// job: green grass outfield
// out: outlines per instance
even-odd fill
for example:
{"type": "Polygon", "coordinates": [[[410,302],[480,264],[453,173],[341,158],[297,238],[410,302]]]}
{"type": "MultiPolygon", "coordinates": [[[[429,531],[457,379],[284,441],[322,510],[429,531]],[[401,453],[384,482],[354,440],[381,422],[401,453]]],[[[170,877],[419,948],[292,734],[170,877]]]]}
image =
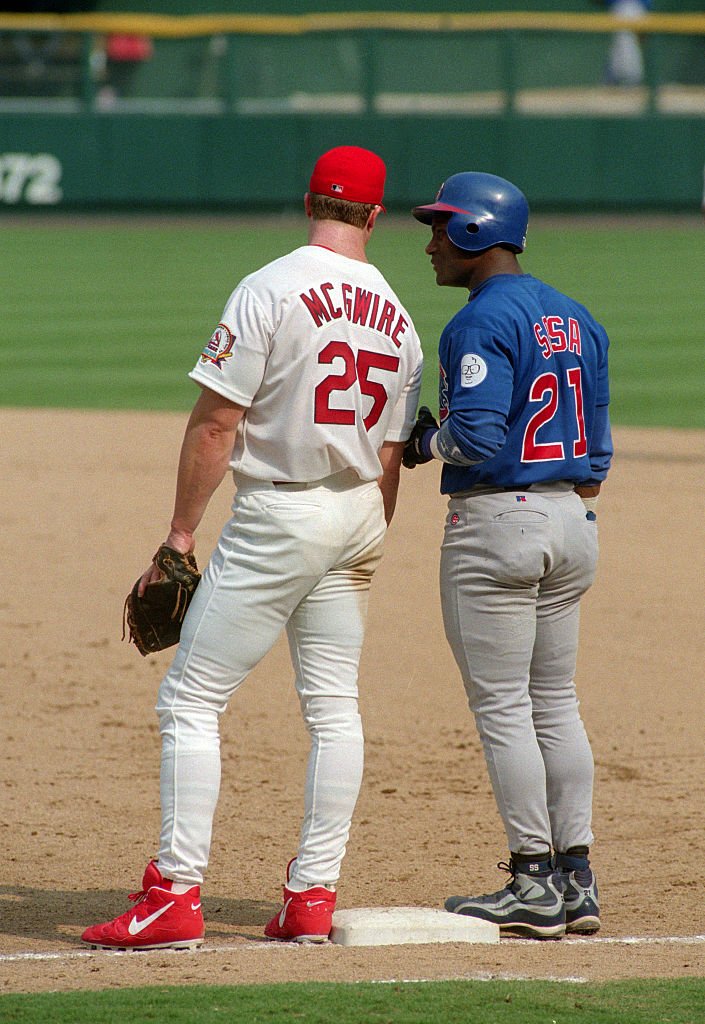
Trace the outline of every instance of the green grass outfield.
{"type": "MultiPolygon", "coordinates": [[[[1,225],[0,268],[0,404],[7,406],[188,410],[197,391],[186,376],[218,320],[229,293],[242,275],[305,241],[305,225],[293,228],[290,221],[184,221],[94,220],[16,223],[1,225]]],[[[692,1024],[703,1019],[705,979],[641,980],[603,984],[540,982],[473,981],[383,984],[196,987],[0,996],[1,1024],[80,1024],[122,1021],[197,1024],[216,1021],[258,1022],[440,1024],[692,1024]]],[[[662,217],[654,224],[590,222],[564,219],[531,226],[523,267],[586,303],[610,333],[614,423],[621,424],[705,428],[704,344],[705,304],[705,229],[700,221],[667,223],[662,217]]],[[[437,288],[423,248],[429,232],[421,226],[391,218],[381,221],[369,251],[414,317],[427,354],[423,402],[436,407],[436,344],[441,327],[466,298],[460,289],[437,288]]]]}
{"type": "Polygon", "coordinates": [[[115,1024],[122,1021],[137,1024],[211,1024],[225,1021],[240,1024],[394,1024],[667,1024],[697,1024],[701,1021],[705,987],[701,979],[681,979],[674,981],[637,981],[590,984],[543,982],[472,981],[341,985],[328,984],[246,985],[235,987],[203,987],[129,989],[117,991],[0,996],[0,1018],[4,1024],[115,1024]]]}
{"type": "MultiPolygon", "coordinates": [[[[305,224],[267,218],[237,222],[214,219],[210,227],[201,219],[142,222],[137,219],[34,222],[2,224],[0,316],[1,405],[188,410],[197,392],[187,376],[219,318],[230,291],[242,276],[305,240],[305,224]]],[[[611,338],[612,418],[617,424],[705,428],[704,348],[705,300],[705,227],[701,221],[613,222],[563,219],[530,227],[528,248],[522,259],[523,268],[578,298],[604,323],[611,338]]],[[[423,248],[430,233],[421,225],[392,216],[380,221],[369,254],[385,273],[414,318],[427,354],[422,402],[437,408],[435,352],[440,329],[466,299],[462,289],[438,288],[423,248]]]]}

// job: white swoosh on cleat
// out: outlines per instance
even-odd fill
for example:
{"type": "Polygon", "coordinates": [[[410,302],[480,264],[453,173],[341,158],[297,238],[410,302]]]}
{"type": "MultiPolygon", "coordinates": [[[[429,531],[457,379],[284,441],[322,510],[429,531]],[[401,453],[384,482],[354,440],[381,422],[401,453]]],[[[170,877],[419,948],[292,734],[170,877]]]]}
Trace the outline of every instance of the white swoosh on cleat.
{"type": "Polygon", "coordinates": [[[279,916],[279,927],[283,928],[285,921],[287,911],[288,907],[292,900],[290,897],[285,903],[281,912],[279,916]]]}
{"type": "Polygon", "coordinates": [[[306,904],[306,906],[310,908],[319,905],[325,904],[326,900],[318,900],[314,901],[308,900],[306,904]]]}
{"type": "Polygon", "coordinates": [[[152,914],[140,921],[136,917],[132,918],[129,924],[128,929],[129,934],[134,936],[139,934],[169,909],[174,906],[174,900],[160,908],[152,914]]]}
{"type": "Polygon", "coordinates": [[[191,909],[192,911],[196,911],[200,909],[201,908],[201,904],[200,902],[195,904],[193,902],[191,905],[191,909]]]}

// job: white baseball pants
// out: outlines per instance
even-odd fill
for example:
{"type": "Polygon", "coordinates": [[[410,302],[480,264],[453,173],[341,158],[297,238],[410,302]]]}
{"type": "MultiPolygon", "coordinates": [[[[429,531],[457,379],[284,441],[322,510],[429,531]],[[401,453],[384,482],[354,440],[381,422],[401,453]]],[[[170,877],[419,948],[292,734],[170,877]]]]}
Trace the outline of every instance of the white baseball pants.
{"type": "Polygon", "coordinates": [[[513,853],[541,854],[551,847],[562,852],[575,845],[590,846],[594,765],[590,745],[581,719],[574,681],[578,644],[580,598],[593,582],[598,556],[597,523],[586,518],[585,506],[568,483],[536,485],[529,491],[452,496],[449,502],[441,556],[440,579],[442,607],[446,635],[462,675],[471,710],[474,714],[499,812],[513,853]]]}
{"type": "Polygon", "coordinates": [[[304,795],[304,814],[296,865],[296,881],[332,884],[338,879],[363,770],[363,733],[358,708],[358,672],[371,580],[380,559],[386,528],[381,491],[375,482],[365,484],[347,471],[312,485],[279,485],[239,477],[232,518],[226,524],[187,613],[177,654],[161,685],[157,705],[162,741],[161,776],[162,825],[158,865],[165,876],[180,882],[201,884],[209,857],[212,823],[219,792],[221,766],[218,721],[234,692],[286,628],[303,717],[311,739],[304,795]]]}

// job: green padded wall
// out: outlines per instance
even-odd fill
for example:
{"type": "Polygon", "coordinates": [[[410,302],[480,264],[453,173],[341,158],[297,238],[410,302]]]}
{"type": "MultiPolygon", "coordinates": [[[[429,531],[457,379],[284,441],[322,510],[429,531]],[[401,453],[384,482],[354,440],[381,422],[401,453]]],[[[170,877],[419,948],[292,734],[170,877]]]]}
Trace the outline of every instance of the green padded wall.
{"type": "Polygon", "coordinates": [[[312,162],[324,150],[338,144],[362,144],[382,153],[389,169],[385,202],[389,209],[405,209],[434,193],[444,176],[462,169],[484,169],[511,178],[525,190],[534,209],[698,210],[701,202],[705,153],[702,122],[686,118],[595,119],[525,118],[409,118],[286,116],[250,117],[219,116],[65,115],[26,114],[0,117],[0,154],[31,154],[36,162],[25,167],[25,183],[13,200],[0,205],[2,212],[39,206],[49,184],[60,193],[52,208],[204,207],[222,211],[285,208],[300,203],[312,162]],[[43,165],[35,159],[42,154],[52,157],[43,165]]]}

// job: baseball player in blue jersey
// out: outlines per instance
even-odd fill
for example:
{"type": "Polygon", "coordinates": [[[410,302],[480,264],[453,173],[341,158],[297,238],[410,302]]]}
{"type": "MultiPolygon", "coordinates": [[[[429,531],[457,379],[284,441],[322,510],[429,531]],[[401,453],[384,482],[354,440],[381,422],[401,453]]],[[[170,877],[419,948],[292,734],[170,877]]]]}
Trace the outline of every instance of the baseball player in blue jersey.
{"type": "Polygon", "coordinates": [[[594,758],[579,712],[574,682],[578,641],[580,599],[593,582],[598,555],[596,503],[613,454],[608,412],[608,337],[584,306],[523,271],[516,256],[524,250],[529,211],[525,197],[512,183],[491,174],[464,171],[447,179],[432,204],[414,208],[413,215],[433,231],[427,250],[439,285],[469,289],[469,300],[442,331],[439,347],[439,424],[424,406],[403,454],[407,468],[436,459],[442,462],[441,492],[450,495],[439,571],[445,633],[460,670],[482,742],[493,790],[508,839],[510,880],[504,890],[480,897],[453,896],[446,901],[446,910],[498,923],[501,932],[555,939],[567,932],[590,933],[599,929],[598,891],[589,863],[594,758]]]}

